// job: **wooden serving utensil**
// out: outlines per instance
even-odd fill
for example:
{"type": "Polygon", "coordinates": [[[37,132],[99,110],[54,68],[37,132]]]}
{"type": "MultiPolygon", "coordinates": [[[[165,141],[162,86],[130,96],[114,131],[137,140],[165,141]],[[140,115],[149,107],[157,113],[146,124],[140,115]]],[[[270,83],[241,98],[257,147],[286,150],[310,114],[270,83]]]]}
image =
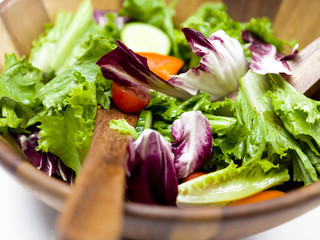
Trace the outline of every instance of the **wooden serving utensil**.
{"type": "Polygon", "coordinates": [[[105,239],[117,239],[121,233],[122,221],[123,201],[125,182],[125,172],[124,168],[126,153],[126,148],[128,143],[129,137],[114,130],[109,127],[110,120],[115,119],[125,119],[130,125],[134,126],[138,118],[138,115],[124,113],[114,107],[109,110],[105,110],[99,107],[97,113],[94,131],[92,141],[86,159],[73,187],[72,192],[68,198],[57,221],[57,237],[60,239],[68,239],[85,240],[92,239],[96,240],[105,239]]]}

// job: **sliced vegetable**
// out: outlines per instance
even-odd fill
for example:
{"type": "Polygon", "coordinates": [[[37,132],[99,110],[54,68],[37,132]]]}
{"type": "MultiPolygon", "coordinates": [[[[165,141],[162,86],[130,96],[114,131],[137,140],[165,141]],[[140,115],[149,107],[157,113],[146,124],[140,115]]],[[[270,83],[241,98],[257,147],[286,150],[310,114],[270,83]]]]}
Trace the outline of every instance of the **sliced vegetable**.
{"type": "Polygon", "coordinates": [[[174,121],[172,127],[172,135],[175,141],[172,145],[172,150],[175,156],[174,162],[178,179],[187,177],[189,175],[202,165],[203,163],[211,157],[212,151],[212,139],[211,128],[208,120],[203,115],[200,111],[190,111],[182,114],[179,119],[174,121]]]}
{"type": "Polygon", "coordinates": [[[153,118],[152,111],[148,110],[144,110],[140,113],[139,118],[136,124],[135,129],[139,135],[146,129],[148,129],[152,127],[153,118]]]}
{"type": "Polygon", "coordinates": [[[180,57],[180,50],[177,42],[175,36],[175,27],[173,21],[173,15],[176,13],[174,8],[177,1],[171,1],[169,6],[165,0],[155,0],[151,1],[147,0],[142,0],[138,1],[134,0],[123,0],[122,7],[119,11],[119,15],[128,17],[135,20],[137,22],[141,22],[145,23],[150,24],[164,31],[170,39],[172,47],[172,52],[175,57],[180,57]]]}
{"type": "Polygon", "coordinates": [[[147,58],[147,63],[150,70],[160,77],[165,80],[169,80],[171,76],[171,75],[175,75],[178,74],[179,70],[180,70],[184,63],[182,60],[172,56],[168,56],[156,53],[146,52],[138,52],[137,54],[147,58]]]}
{"type": "Polygon", "coordinates": [[[150,24],[139,22],[133,22],[126,24],[123,28],[120,33],[120,38],[123,43],[129,48],[135,52],[151,52],[160,54],[165,55],[169,55],[171,48],[171,42],[169,38],[166,33],[165,33],[160,29],[150,24]]]}
{"type": "Polygon", "coordinates": [[[137,88],[133,87],[124,87],[114,82],[112,85],[111,90],[112,99],[115,104],[123,111],[128,113],[135,112],[142,109],[143,108],[149,103],[150,99],[150,94],[142,89],[137,88]]]}
{"type": "Polygon", "coordinates": [[[280,197],[286,195],[284,192],[276,190],[267,190],[239,200],[234,201],[226,206],[231,206],[248,204],[255,203],[272,199],[280,197]]]}
{"type": "Polygon", "coordinates": [[[175,171],[174,162],[174,157],[171,148],[170,143],[165,140],[158,132],[150,129],[146,129],[135,142],[130,142],[128,149],[128,155],[126,163],[127,189],[126,196],[131,201],[142,203],[166,205],[175,205],[178,189],[178,182],[175,171]]]}

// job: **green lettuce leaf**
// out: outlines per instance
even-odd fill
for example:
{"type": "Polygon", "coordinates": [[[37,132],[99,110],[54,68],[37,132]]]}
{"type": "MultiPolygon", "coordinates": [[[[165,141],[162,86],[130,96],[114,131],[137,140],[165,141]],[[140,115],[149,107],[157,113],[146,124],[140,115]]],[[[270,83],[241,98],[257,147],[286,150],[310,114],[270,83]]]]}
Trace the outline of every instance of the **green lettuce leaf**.
{"type": "Polygon", "coordinates": [[[240,199],[257,193],[269,188],[280,184],[290,179],[287,168],[284,170],[265,160],[261,160],[259,161],[237,167],[237,165],[232,162],[225,168],[199,177],[181,184],[178,187],[178,191],[177,204],[180,205],[185,204],[189,205],[202,204],[215,204],[224,205],[232,201],[240,199]]]}
{"type": "Polygon", "coordinates": [[[241,35],[242,28],[241,23],[233,20],[228,14],[226,5],[222,3],[209,3],[209,2],[201,5],[194,14],[190,16],[187,20],[182,23],[182,27],[186,27],[194,29],[199,31],[207,38],[209,38],[211,34],[219,30],[223,30],[229,36],[236,39],[241,43],[242,42],[241,35]]]}
{"type": "Polygon", "coordinates": [[[132,127],[125,119],[121,119],[115,120],[117,119],[112,119],[109,124],[112,129],[116,130],[121,133],[130,135],[135,139],[139,138],[138,137],[138,134],[134,127],[132,127]]]}
{"type": "Polygon", "coordinates": [[[19,61],[14,53],[10,55],[6,55],[5,60],[5,66],[3,71],[0,76],[0,85],[2,86],[0,89],[0,133],[5,134],[9,129],[14,132],[27,132],[26,128],[31,125],[31,119],[35,117],[40,102],[36,100],[35,95],[43,85],[42,78],[39,70],[26,61],[24,56],[19,61]]]}
{"type": "Polygon", "coordinates": [[[72,169],[77,173],[78,173],[89,148],[93,132],[97,106],[94,83],[85,81],[69,91],[65,101],[67,105],[62,111],[58,112],[54,115],[47,115],[39,117],[38,120],[41,123],[39,127],[41,129],[39,133],[41,137],[40,137],[38,150],[52,153],[59,157],[64,163],[64,164],[72,169]]]}
{"type": "Polygon", "coordinates": [[[60,74],[70,67],[81,56],[82,56],[87,49],[86,41],[88,41],[89,37],[92,33],[102,34],[106,34],[106,29],[99,25],[92,19],[93,13],[93,8],[90,0],[83,0],[79,6],[75,15],[61,11],[57,14],[56,21],[52,24],[47,24],[43,35],[38,39],[33,42],[33,46],[30,55],[29,60],[33,65],[41,70],[48,79],[55,74],[60,74]]]}
{"type": "Polygon", "coordinates": [[[97,85],[96,91],[97,97],[102,106],[107,109],[110,105],[110,93],[111,81],[103,78],[99,68],[96,64],[96,61],[104,54],[112,50],[115,46],[106,37],[94,34],[92,34],[87,44],[87,48],[83,55],[78,58],[71,68],[53,78],[40,89],[36,95],[37,98],[42,101],[46,109],[54,108],[59,111],[66,106],[65,98],[69,92],[80,84],[86,81],[93,82],[97,85]]]}
{"type": "MultiPolygon", "coordinates": [[[[293,164],[300,169],[301,175],[293,174],[293,181],[302,181],[307,185],[318,180],[315,168],[309,158],[304,152],[300,143],[285,127],[283,122],[274,111],[274,106],[269,96],[269,91],[274,92],[275,88],[272,89],[272,74],[262,75],[255,74],[250,71],[240,80],[240,90],[236,101],[237,113],[237,120],[241,123],[250,131],[241,148],[237,147],[241,153],[240,157],[244,163],[249,162],[256,161],[260,159],[266,159],[274,164],[279,164],[290,168],[293,164]]],[[[290,103],[282,104],[282,108],[290,108],[290,103]]],[[[291,92],[286,92],[287,98],[291,92]]],[[[284,80],[278,75],[280,79],[284,80]]],[[[280,90],[278,85],[278,90],[280,90]]]]}
{"type": "Polygon", "coordinates": [[[18,133],[23,132],[29,132],[25,129],[30,126],[30,119],[32,119],[36,114],[35,112],[31,110],[32,109],[28,107],[23,104],[12,99],[7,97],[1,97],[0,100],[0,110],[1,108],[0,117],[0,133],[2,134],[6,134],[10,128],[10,131],[18,133]]]}
{"type": "MultiPolygon", "coordinates": [[[[223,3],[212,3],[208,2],[201,5],[194,14],[190,16],[187,20],[182,23],[181,26],[191,28],[200,31],[205,37],[209,38],[211,34],[221,29],[229,36],[238,40],[242,45],[246,58],[250,61],[252,54],[248,49],[249,45],[242,40],[242,31],[247,30],[252,32],[257,35],[265,41],[270,44],[274,44],[280,53],[284,49],[284,45],[288,45],[292,48],[295,44],[297,42],[293,40],[290,42],[283,40],[278,39],[273,33],[271,20],[265,17],[263,18],[253,18],[248,22],[241,22],[233,20],[227,13],[227,6],[223,3]]],[[[191,59],[189,65],[192,67],[199,65],[199,58],[195,56],[191,55],[191,59]]],[[[177,41],[182,45],[186,45],[187,43],[180,40],[181,36],[177,35],[177,41]]],[[[181,45],[180,48],[184,48],[181,45]]]]}
{"type": "Polygon", "coordinates": [[[25,105],[30,107],[34,107],[37,103],[35,97],[34,97],[39,90],[43,85],[42,78],[39,70],[28,63],[25,57],[23,57],[18,61],[16,57],[13,53],[13,55],[7,55],[6,60],[5,68],[0,77],[0,85],[2,86],[0,89],[0,97],[7,97],[12,99],[25,105]]]}
{"type": "Polygon", "coordinates": [[[247,23],[243,24],[243,30],[247,30],[253,32],[266,42],[275,46],[280,53],[284,50],[284,46],[287,45],[292,48],[293,48],[296,43],[296,39],[295,41],[294,39],[289,42],[288,41],[277,38],[274,34],[274,30],[272,28],[272,23],[270,19],[265,17],[261,17],[263,18],[251,18],[251,20],[247,23]]]}

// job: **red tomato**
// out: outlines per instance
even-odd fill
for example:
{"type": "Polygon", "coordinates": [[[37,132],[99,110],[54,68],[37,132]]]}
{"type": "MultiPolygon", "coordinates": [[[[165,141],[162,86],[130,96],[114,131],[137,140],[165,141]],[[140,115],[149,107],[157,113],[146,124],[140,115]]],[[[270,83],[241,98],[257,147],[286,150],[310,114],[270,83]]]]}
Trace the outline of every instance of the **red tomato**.
{"type": "Polygon", "coordinates": [[[285,195],[285,193],[281,191],[275,190],[267,190],[262,192],[261,192],[251,196],[238,200],[237,200],[233,202],[226,206],[229,206],[240,205],[254,203],[263,201],[279,197],[285,195]]]}
{"type": "Polygon", "coordinates": [[[143,108],[149,103],[151,97],[149,93],[142,90],[138,88],[130,87],[124,87],[114,82],[113,83],[111,89],[111,93],[113,102],[123,111],[129,113],[135,112],[142,109],[143,108]]]}
{"type": "Polygon", "coordinates": [[[150,69],[153,72],[160,77],[165,80],[169,80],[170,78],[169,74],[170,75],[174,75],[178,74],[179,70],[180,70],[184,63],[182,60],[172,56],[163,55],[156,53],[140,52],[136,54],[138,54],[146,58],[147,58],[147,62],[150,69]]]}
{"type": "Polygon", "coordinates": [[[183,180],[183,183],[198,177],[204,175],[208,173],[205,172],[195,172],[191,174],[183,180]]]}

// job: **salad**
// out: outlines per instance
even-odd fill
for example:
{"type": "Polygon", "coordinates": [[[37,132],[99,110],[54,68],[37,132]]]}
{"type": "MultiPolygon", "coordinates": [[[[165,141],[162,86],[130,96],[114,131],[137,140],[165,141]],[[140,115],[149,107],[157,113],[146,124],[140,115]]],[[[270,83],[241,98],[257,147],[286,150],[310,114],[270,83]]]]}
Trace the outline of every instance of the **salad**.
{"type": "Polygon", "coordinates": [[[320,173],[320,139],[317,133],[320,129],[320,103],[304,96],[284,80],[282,74],[292,74],[287,60],[293,58],[299,49],[297,43],[277,39],[273,34],[270,20],[266,18],[254,18],[245,23],[235,21],[228,16],[226,6],[221,3],[205,3],[179,26],[173,24],[174,4],[167,6],[165,0],[147,1],[125,0],[119,12],[109,12],[93,9],[90,0],[83,0],[75,14],[62,11],[57,14],[55,22],[46,24],[44,33],[33,41],[30,56],[19,59],[13,54],[6,54],[4,68],[0,76],[1,87],[0,92],[0,131],[2,135],[12,134],[18,141],[23,151],[34,166],[47,174],[72,184],[80,170],[92,138],[96,113],[98,105],[105,109],[116,107],[125,112],[140,115],[136,126],[131,126],[123,119],[111,121],[109,126],[124,134],[131,135],[125,167],[126,173],[126,200],[134,202],[178,206],[208,204],[219,206],[238,204],[247,199],[282,196],[291,186],[309,185],[317,181],[320,173]],[[292,48],[292,54],[286,55],[281,53],[286,45],[292,48]],[[237,91],[237,97],[232,99],[227,96],[237,91]]]}

